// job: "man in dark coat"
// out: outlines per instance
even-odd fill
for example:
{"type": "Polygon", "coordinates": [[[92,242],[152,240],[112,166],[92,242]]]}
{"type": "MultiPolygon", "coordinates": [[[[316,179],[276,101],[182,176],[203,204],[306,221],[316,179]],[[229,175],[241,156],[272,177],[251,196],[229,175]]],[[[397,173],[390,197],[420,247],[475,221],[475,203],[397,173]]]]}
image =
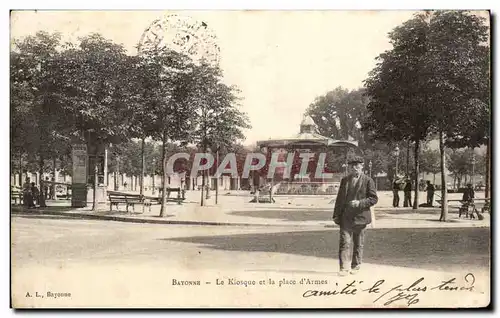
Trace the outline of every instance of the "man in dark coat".
{"type": "Polygon", "coordinates": [[[411,196],[412,187],[410,178],[408,176],[405,181],[404,194],[404,207],[412,207],[411,196]]]}
{"type": "Polygon", "coordinates": [[[467,188],[465,190],[463,194],[462,201],[469,203],[473,202],[474,198],[475,198],[475,194],[474,190],[472,186],[472,184],[467,184],[467,188]]]}
{"type": "Polygon", "coordinates": [[[364,161],[362,157],[355,157],[348,162],[351,173],[342,179],[340,185],[334,208],[333,219],[336,224],[340,226],[339,253],[340,271],[340,275],[344,276],[348,274],[350,269],[352,274],[358,273],[362,261],[363,247],[366,226],[371,223],[371,213],[370,208],[378,202],[378,198],[374,181],[368,176],[363,173],[364,161]],[[352,256],[350,250],[351,244],[353,244],[353,251],[352,256]]]}
{"type": "Polygon", "coordinates": [[[429,180],[426,181],[427,187],[426,186],[427,196],[427,205],[431,207],[433,206],[434,196],[434,194],[435,188],[433,184],[431,184],[429,180]]]}
{"type": "Polygon", "coordinates": [[[395,176],[395,178],[392,184],[393,196],[393,207],[399,207],[400,198],[399,196],[400,186],[400,182],[397,178],[399,177],[395,176]]]}

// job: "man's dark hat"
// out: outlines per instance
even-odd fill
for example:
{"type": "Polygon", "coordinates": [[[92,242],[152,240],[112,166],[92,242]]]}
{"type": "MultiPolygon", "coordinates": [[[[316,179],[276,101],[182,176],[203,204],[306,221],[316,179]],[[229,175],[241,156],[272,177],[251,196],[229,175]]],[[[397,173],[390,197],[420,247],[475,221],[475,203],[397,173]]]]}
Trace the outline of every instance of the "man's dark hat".
{"type": "Polygon", "coordinates": [[[362,157],[358,156],[354,156],[352,157],[348,160],[348,164],[351,164],[364,163],[364,159],[362,157]]]}

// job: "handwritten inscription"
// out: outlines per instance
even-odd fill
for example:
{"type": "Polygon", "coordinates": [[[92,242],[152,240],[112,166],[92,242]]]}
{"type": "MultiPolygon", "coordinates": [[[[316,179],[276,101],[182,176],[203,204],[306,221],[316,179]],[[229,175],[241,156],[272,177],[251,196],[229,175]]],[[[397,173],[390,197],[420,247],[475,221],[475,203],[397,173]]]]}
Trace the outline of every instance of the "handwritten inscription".
{"type": "Polygon", "coordinates": [[[392,304],[401,303],[410,306],[419,303],[421,294],[431,291],[451,292],[456,291],[467,291],[471,292],[474,290],[475,278],[472,273],[468,273],[461,282],[454,278],[435,284],[427,285],[424,277],[419,278],[407,286],[400,284],[393,286],[389,286],[384,279],[379,280],[365,288],[364,287],[366,284],[362,281],[358,281],[354,280],[347,284],[343,285],[335,284],[335,289],[325,290],[308,290],[303,293],[304,298],[325,296],[348,295],[354,296],[363,293],[373,294],[379,297],[374,299],[373,303],[382,303],[385,307],[392,304]]]}
{"type": "Polygon", "coordinates": [[[339,281],[330,281],[325,279],[299,278],[290,279],[282,277],[278,279],[271,278],[261,279],[249,279],[242,277],[220,277],[211,281],[180,278],[180,277],[172,279],[172,285],[182,287],[193,286],[202,286],[211,285],[218,288],[224,288],[229,286],[239,288],[256,288],[265,286],[279,288],[301,288],[308,289],[302,292],[302,297],[308,299],[320,297],[364,297],[364,295],[373,295],[373,304],[380,304],[384,306],[394,305],[399,306],[409,306],[419,304],[421,298],[424,294],[437,293],[471,292],[475,291],[476,277],[471,273],[467,273],[464,277],[454,277],[440,281],[436,281],[425,277],[420,277],[409,283],[402,284],[398,283],[392,283],[384,279],[379,279],[375,281],[351,280],[346,283],[339,281]]]}

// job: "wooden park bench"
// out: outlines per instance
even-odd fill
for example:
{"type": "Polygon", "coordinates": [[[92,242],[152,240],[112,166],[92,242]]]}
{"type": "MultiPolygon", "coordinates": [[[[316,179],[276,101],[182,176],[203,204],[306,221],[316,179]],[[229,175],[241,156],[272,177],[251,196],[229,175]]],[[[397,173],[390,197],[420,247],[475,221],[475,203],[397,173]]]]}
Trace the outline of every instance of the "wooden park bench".
{"type": "Polygon", "coordinates": [[[277,184],[272,187],[268,186],[264,187],[259,190],[258,201],[257,200],[257,196],[255,195],[255,191],[252,191],[251,194],[254,194],[254,198],[249,202],[252,203],[275,203],[276,201],[274,198],[274,194],[275,194],[279,186],[279,184],[277,184]],[[271,191],[273,191],[273,196],[271,196],[271,191]]]}
{"type": "MultiPolygon", "coordinates": [[[[448,204],[450,202],[458,202],[460,203],[459,210],[459,219],[464,213],[466,218],[470,216],[471,217],[473,217],[475,212],[478,217],[478,219],[482,219],[476,207],[475,202],[478,201],[485,201],[485,203],[481,210],[481,214],[486,212],[490,213],[490,198],[474,198],[473,200],[469,202],[458,199],[451,200],[447,200],[448,204]]],[[[440,205],[442,204],[442,200],[436,200],[440,205]]]]}
{"type": "Polygon", "coordinates": [[[143,206],[142,213],[144,213],[144,209],[146,206],[149,207],[149,211],[151,211],[151,198],[138,194],[123,193],[119,192],[108,191],[108,195],[110,203],[110,212],[114,204],[118,210],[118,206],[122,203],[126,205],[126,211],[129,212],[130,205],[135,213],[135,204],[139,204],[143,206]]]}
{"type": "MultiPolygon", "coordinates": [[[[166,188],[166,201],[169,202],[176,202],[181,205],[184,200],[185,202],[185,191],[183,190],[179,187],[175,188],[166,188]],[[171,197],[171,193],[177,193],[177,197],[171,197]]],[[[159,195],[157,199],[157,203],[161,204],[161,197],[163,189],[164,188],[160,188],[159,191],[159,195]]]]}

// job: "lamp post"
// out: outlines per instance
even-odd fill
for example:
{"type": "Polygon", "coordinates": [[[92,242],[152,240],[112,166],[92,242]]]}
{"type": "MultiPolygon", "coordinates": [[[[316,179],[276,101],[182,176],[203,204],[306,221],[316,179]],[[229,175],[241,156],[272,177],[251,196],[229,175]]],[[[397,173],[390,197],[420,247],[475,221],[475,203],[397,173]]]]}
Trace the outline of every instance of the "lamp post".
{"type": "Polygon", "coordinates": [[[474,186],[474,182],[475,166],[476,160],[474,154],[472,156],[472,172],[471,181],[473,188],[474,186]]]}
{"type": "Polygon", "coordinates": [[[97,193],[98,175],[98,167],[96,163],[94,163],[94,173],[93,194],[93,198],[92,211],[96,211],[97,209],[97,193]]]}
{"type": "MultiPolygon", "coordinates": [[[[218,198],[219,180],[220,176],[216,174],[218,173],[216,171],[215,176],[215,204],[218,204],[218,198]]],[[[219,164],[219,154],[220,146],[217,146],[216,151],[216,165],[218,168],[219,164]]]]}
{"type": "Polygon", "coordinates": [[[154,196],[155,192],[155,179],[156,165],[156,161],[153,157],[152,164],[152,193],[154,196]]]}
{"type": "Polygon", "coordinates": [[[399,158],[400,150],[398,146],[396,146],[395,150],[394,148],[394,153],[396,157],[395,174],[396,179],[398,175],[398,170],[399,158]]]}

